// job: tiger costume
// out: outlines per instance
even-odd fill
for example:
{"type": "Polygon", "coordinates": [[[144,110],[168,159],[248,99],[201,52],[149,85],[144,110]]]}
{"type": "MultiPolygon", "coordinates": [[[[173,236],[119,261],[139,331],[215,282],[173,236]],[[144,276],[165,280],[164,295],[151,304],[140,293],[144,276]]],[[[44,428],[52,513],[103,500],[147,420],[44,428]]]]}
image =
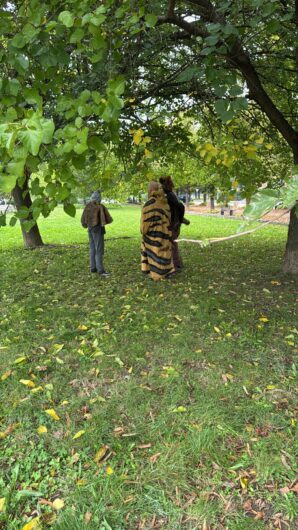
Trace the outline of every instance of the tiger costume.
{"type": "Polygon", "coordinates": [[[141,268],[142,272],[149,275],[151,279],[157,281],[165,278],[169,275],[175,272],[172,257],[172,243],[171,239],[172,235],[171,231],[169,227],[171,220],[170,208],[163,191],[160,188],[149,193],[149,199],[143,207],[141,217],[141,231],[142,235],[141,250],[141,268]]]}

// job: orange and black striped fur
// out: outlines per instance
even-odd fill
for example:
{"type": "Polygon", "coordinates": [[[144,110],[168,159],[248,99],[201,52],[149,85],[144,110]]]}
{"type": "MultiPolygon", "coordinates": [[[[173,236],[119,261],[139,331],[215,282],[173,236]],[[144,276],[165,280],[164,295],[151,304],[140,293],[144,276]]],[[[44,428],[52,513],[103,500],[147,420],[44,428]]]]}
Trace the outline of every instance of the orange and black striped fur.
{"type": "Polygon", "coordinates": [[[163,191],[161,189],[151,192],[149,199],[145,204],[142,210],[141,221],[141,231],[142,235],[141,252],[141,269],[143,273],[147,274],[154,280],[161,280],[174,272],[174,268],[172,258],[172,243],[171,238],[172,234],[169,227],[171,220],[171,215],[168,203],[163,191]]]}

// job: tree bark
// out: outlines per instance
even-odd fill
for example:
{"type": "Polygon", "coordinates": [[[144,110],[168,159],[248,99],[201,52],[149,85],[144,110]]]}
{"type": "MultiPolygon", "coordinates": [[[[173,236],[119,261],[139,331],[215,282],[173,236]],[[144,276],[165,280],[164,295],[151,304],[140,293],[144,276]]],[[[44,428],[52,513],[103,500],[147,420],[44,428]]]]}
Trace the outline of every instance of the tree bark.
{"type": "Polygon", "coordinates": [[[291,274],[298,274],[298,200],[297,203],[292,209],[290,213],[290,221],[288,231],[288,235],[283,265],[283,272],[291,274]]]}
{"type": "MultiPolygon", "coordinates": [[[[24,248],[35,248],[39,246],[43,246],[43,242],[39,230],[38,226],[36,223],[27,233],[23,226],[24,221],[31,220],[32,216],[30,213],[27,219],[21,219],[20,222],[24,243],[24,248]]],[[[25,181],[21,188],[18,183],[16,185],[12,192],[13,198],[14,199],[17,211],[23,206],[30,208],[32,204],[32,202],[28,185],[29,175],[25,181]]]]}

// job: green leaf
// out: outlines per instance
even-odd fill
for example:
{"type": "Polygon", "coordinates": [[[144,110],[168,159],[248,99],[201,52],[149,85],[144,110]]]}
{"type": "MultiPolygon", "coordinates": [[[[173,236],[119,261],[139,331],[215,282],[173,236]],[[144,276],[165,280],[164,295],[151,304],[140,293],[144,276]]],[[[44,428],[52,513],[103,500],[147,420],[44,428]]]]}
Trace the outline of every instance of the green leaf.
{"type": "Polygon", "coordinates": [[[36,222],[33,218],[32,220],[27,220],[22,223],[22,226],[26,232],[29,232],[33,227],[34,225],[35,227],[36,222]]]}
{"type": "Polygon", "coordinates": [[[15,35],[11,41],[11,44],[16,48],[22,48],[25,46],[26,42],[25,38],[24,37],[21,33],[19,33],[15,35]]]}
{"type": "Polygon", "coordinates": [[[104,151],[106,148],[104,142],[97,136],[92,136],[88,139],[88,143],[89,147],[97,151],[104,151]]]}
{"type": "Polygon", "coordinates": [[[97,27],[101,25],[106,19],[106,16],[102,14],[97,14],[99,15],[92,15],[89,20],[90,23],[97,27]]]}
{"type": "Polygon", "coordinates": [[[220,38],[219,35],[213,35],[206,37],[204,41],[208,46],[212,46],[216,45],[220,38]]]}
{"type": "Polygon", "coordinates": [[[68,28],[72,27],[74,23],[74,18],[73,14],[69,11],[65,10],[67,11],[63,11],[59,14],[58,19],[62,24],[68,28]]]}
{"type": "Polygon", "coordinates": [[[177,81],[184,82],[189,81],[194,78],[199,76],[198,75],[201,73],[201,68],[195,65],[191,65],[187,67],[178,75],[177,80],[177,81]]]}
{"type": "Polygon", "coordinates": [[[24,176],[23,175],[24,171],[24,167],[26,159],[17,159],[19,160],[12,159],[7,165],[7,170],[10,175],[15,175],[18,177],[24,176]]]}
{"type": "Polygon", "coordinates": [[[16,131],[14,131],[12,132],[7,134],[7,139],[6,148],[9,154],[12,156],[15,143],[16,135],[17,135],[16,131]]]}
{"type": "Polygon", "coordinates": [[[125,89],[125,80],[123,76],[117,76],[117,77],[113,79],[108,82],[107,93],[113,93],[118,96],[122,95],[125,89]]]}
{"type": "Polygon", "coordinates": [[[27,219],[29,215],[30,211],[28,207],[24,205],[19,208],[16,214],[16,216],[20,219],[27,219]]]}
{"type": "Polygon", "coordinates": [[[281,193],[281,199],[283,202],[284,207],[288,208],[292,208],[298,200],[298,174],[294,175],[293,175],[290,181],[286,183],[286,185],[282,188],[281,193]]]}
{"type": "Polygon", "coordinates": [[[43,129],[39,128],[41,129],[28,129],[19,133],[19,135],[22,140],[24,145],[32,155],[36,156],[38,154],[40,146],[42,142],[43,138],[43,129]]]}
{"type": "Polygon", "coordinates": [[[76,213],[76,209],[74,205],[72,204],[64,204],[63,208],[64,208],[65,213],[72,217],[75,217],[76,213]]]}
{"type": "Polygon", "coordinates": [[[0,227],[2,226],[6,226],[6,215],[5,213],[1,213],[0,216],[0,227]]]}
{"type": "Polygon", "coordinates": [[[75,125],[78,129],[79,128],[82,126],[83,122],[83,121],[81,117],[77,117],[75,120],[75,125]]]}
{"type": "Polygon", "coordinates": [[[229,100],[222,99],[217,101],[216,101],[214,105],[216,112],[219,116],[223,122],[227,122],[233,118],[234,114],[233,110],[231,110],[229,100]]]}
{"type": "Polygon", "coordinates": [[[16,216],[14,215],[15,216],[11,217],[9,224],[9,225],[13,227],[17,222],[18,220],[16,216]]]}
{"type": "Polygon", "coordinates": [[[51,119],[40,118],[40,123],[42,130],[42,143],[49,144],[51,143],[53,136],[55,128],[54,121],[51,119]]]}
{"type": "Polygon", "coordinates": [[[21,70],[27,70],[29,66],[29,61],[28,57],[22,54],[20,54],[15,57],[15,62],[16,68],[21,68],[21,70]]]}
{"type": "Polygon", "coordinates": [[[280,192],[277,190],[267,189],[259,191],[253,195],[250,203],[244,210],[243,214],[245,219],[250,221],[258,219],[275,207],[280,201],[280,192]]]}
{"type": "Polygon", "coordinates": [[[113,95],[109,95],[109,103],[116,109],[122,109],[124,105],[124,100],[119,97],[115,95],[111,94],[113,95]]]}
{"type": "Polygon", "coordinates": [[[82,26],[83,26],[90,22],[90,21],[92,14],[93,13],[88,13],[84,15],[81,22],[82,26]]]}
{"type": "Polygon", "coordinates": [[[19,81],[17,79],[13,78],[13,79],[8,80],[8,88],[9,94],[14,95],[12,96],[17,96],[21,87],[21,85],[19,81]]]}
{"type": "Polygon", "coordinates": [[[81,28],[77,28],[72,34],[70,38],[70,43],[76,43],[81,41],[84,36],[84,30],[81,28]]]}
{"type": "Polygon", "coordinates": [[[152,14],[147,14],[145,17],[145,25],[150,28],[155,26],[157,22],[158,18],[156,15],[152,14]]]}

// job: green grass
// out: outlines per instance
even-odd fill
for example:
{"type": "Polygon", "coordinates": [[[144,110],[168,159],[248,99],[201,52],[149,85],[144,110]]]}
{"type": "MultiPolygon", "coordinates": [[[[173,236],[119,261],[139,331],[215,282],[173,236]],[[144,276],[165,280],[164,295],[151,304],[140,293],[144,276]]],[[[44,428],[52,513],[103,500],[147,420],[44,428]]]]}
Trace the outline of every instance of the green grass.
{"type": "MultiPolygon", "coordinates": [[[[139,241],[139,207],[113,208],[114,223],[107,228],[105,265],[112,275],[104,280],[89,274],[87,234],[80,226],[79,218],[71,219],[59,211],[39,224],[47,247],[30,251],[23,250],[19,228],[1,228],[1,354],[0,387],[1,409],[0,498],[5,498],[5,510],[0,512],[0,529],[19,530],[32,518],[39,517],[42,529],[69,530],[146,529],[259,530],[297,527],[297,497],[294,493],[296,452],[295,386],[297,382],[297,280],[280,274],[287,229],[279,226],[267,227],[252,235],[201,249],[198,245],[180,244],[186,270],[169,282],[152,282],[140,274],[139,241]],[[97,451],[106,445],[106,459],[98,463],[93,460],[97,451]],[[66,505],[57,512],[50,503],[59,497],[66,505]],[[21,383],[20,379],[33,381],[38,393],[21,383]],[[44,412],[53,408],[61,419],[56,421],[44,412]],[[38,434],[37,427],[47,426],[47,433],[38,434]],[[72,437],[81,430],[86,432],[76,440],[72,437]]],[[[234,233],[239,225],[238,221],[191,216],[191,225],[183,228],[183,236],[191,238],[214,237],[234,233]]]]}

